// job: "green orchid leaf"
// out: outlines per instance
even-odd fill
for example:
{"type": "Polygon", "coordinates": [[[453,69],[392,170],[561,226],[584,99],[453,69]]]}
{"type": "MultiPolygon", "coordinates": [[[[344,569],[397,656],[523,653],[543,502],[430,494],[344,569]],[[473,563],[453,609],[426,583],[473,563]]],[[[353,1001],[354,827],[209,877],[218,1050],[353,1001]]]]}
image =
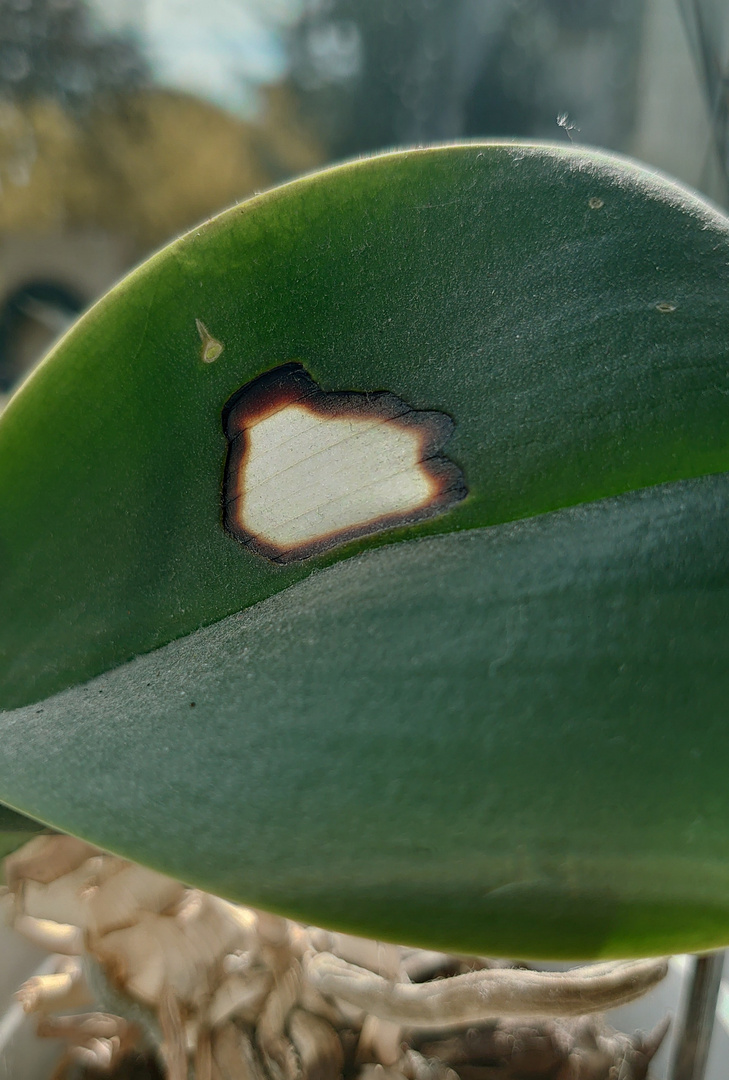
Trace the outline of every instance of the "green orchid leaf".
{"type": "Polygon", "coordinates": [[[513,955],[575,957],[711,948],[729,941],[728,810],[725,788],[727,513],[729,452],[729,221],[682,189],[623,160],[572,148],[495,143],[384,155],[311,176],[232,209],[163,250],[126,279],[80,320],[14,398],[0,423],[0,798],[20,811],[226,895],[329,925],[439,947],[513,955]]]}
{"type": "Polygon", "coordinates": [[[32,702],[263,599],[326,564],[361,548],[429,533],[485,526],[662,482],[729,469],[729,306],[729,233],[726,220],[679,189],[624,162],[586,151],[512,145],[473,146],[397,154],[359,162],[298,181],[225,213],[152,258],[91,310],[20,391],[0,422],[0,611],[0,708],[32,702]],[[307,560],[281,565],[245,548],[221,526],[221,491],[228,444],[221,421],[227,402],[252,379],[296,360],[325,392],[388,391],[412,408],[451,416],[455,428],[442,450],[462,471],[469,496],[431,519],[360,538],[307,560]]]}
{"type": "Polygon", "coordinates": [[[729,478],[726,474],[658,487],[510,524],[389,546],[332,566],[274,597],[41,703],[4,714],[0,789],[15,805],[33,807],[63,828],[223,894],[328,925],[463,951],[539,956],[619,956],[712,947],[726,942],[729,923],[729,725],[729,636],[724,632],[729,601],[729,478]]]}

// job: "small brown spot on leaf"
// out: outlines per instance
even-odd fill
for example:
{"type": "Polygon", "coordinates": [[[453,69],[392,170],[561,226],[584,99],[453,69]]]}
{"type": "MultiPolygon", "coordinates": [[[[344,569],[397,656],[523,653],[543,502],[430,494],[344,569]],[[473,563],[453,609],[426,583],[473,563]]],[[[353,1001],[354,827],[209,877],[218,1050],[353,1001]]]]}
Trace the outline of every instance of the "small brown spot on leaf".
{"type": "Polygon", "coordinates": [[[454,429],[453,419],[441,412],[416,410],[390,392],[324,392],[299,363],[289,363],[265,373],[235,393],[223,409],[223,426],[230,442],[224,480],[224,528],[258,555],[280,563],[305,559],[355,538],[421,521],[446,512],[468,494],[461,470],[440,452],[454,429]]]}
{"type": "Polygon", "coordinates": [[[656,310],[662,313],[670,313],[676,311],[676,305],[666,302],[660,302],[655,305],[656,310]]]}
{"type": "Polygon", "coordinates": [[[223,344],[212,336],[203,322],[198,318],[195,319],[196,327],[202,343],[200,355],[203,362],[210,363],[216,360],[221,354],[224,348],[223,344]]]}
{"type": "Polygon", "coordinates": [[[598,197],[594,196],[588,200],[588,204],[590,209],[597,210],[602,209],[604,205],[604,200],[598,197]]]}

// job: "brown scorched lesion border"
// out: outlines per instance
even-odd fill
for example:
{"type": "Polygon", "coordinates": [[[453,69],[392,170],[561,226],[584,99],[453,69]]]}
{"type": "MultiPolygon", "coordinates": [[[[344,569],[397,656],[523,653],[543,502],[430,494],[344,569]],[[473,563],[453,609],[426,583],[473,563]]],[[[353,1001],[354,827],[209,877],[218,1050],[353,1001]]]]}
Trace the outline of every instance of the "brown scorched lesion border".
{"type": "Polygon", "coordinates": [[[223,489],[223,519],[226,530],[255,553],[273,562],[284,563],[306,559],[346,542],[392,528],[415,524],[446,512],[468,494],[463,474],[441,451],[454,430],[454,420],[444,412],[416,410],[391,392],[323,391],[300,363],[291,362],[274,368],[245,385],[230,398],[223,411],[223,427],[229,442],[223,489]]]}

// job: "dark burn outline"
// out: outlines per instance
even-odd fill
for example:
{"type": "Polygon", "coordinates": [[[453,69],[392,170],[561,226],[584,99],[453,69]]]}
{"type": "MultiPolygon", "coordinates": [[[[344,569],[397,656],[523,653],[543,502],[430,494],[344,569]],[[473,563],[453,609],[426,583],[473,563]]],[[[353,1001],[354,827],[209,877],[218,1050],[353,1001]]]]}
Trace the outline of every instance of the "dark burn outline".
{"type": "Polygon", "coordinates": [[[352,540],[388,529],[416,524],[442,514],[466,497],[468,490],[462,473],[456,464],[439,452],[454,430],[455,424],[451,417],[441,412],[414,409],[391,392],[323,391],[300,363],[289,362],[260,375],[234,393],[223,407],[222,425],[229,444],[225,467],[222,498],[224,529],[250,550],[272,562],[283,564],[307,559],[352,540]],[[407,513],[381,515],[359,525],[328,533],[311,542],[286,549],[269,543],[242,527],[235,514],[238,478],[244,465],[247,448],[244,431],[250,424],[293,404],[302,404],[313,413],[337,419],[349,416],[361,418],[381,417],[385,421],[392,421],[405,428],[418,428],[421,438],[421,465],[436,489],[436,495],[428,504],[407,513]]]}

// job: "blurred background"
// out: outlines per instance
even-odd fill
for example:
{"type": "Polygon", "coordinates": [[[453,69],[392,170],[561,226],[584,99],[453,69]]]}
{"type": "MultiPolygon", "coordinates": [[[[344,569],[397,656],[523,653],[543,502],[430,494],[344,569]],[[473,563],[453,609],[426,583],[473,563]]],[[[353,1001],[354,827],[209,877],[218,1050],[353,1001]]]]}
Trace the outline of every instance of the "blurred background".
{"type": "Polygon", "coordinates": [[[722,0],[37,0],[0,0],[0,404],[76,315],[141,258],[196,222],[251,194],[330,162],[387,148],[471,137],[528,137],[615,149],[667,171],[725,206],[729,200],[729,4],[722,0]]]}

